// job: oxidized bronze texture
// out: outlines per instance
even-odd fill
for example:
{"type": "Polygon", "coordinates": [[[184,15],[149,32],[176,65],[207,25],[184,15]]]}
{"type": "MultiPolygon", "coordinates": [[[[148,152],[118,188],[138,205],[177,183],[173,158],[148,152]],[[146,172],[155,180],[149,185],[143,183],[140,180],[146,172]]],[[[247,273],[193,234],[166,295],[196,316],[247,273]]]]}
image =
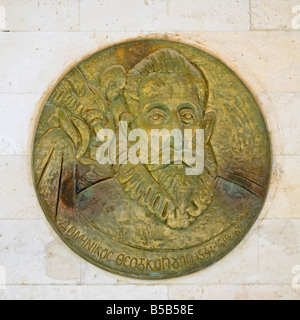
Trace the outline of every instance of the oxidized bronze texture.
{"type": "Polygon", "coordinates": [[[270,143],[265,123],[255,99],[240,79],[219,60],[196,48],[180,43],[161,40],[139,40],[113,46],[99,52],[79,64],[64,76],[48,98],[40,117],[36,132],[33,155],[33,167],[35,187],[42,207],[52,226],[68,246],[85,259],[106,270],[128,276],[149,279],[156,279],[178,276],[199,270],[216,261],[233,249],[242,239],[255,221],[264,203],[270,174],[270,143]],[[96,159],[97,150],[103,142],[97,141],[97,131],[107,127],[118,134],[120,120],[129,122],[130,126],[148,130],[154,127],[167,129],[192,127],[205,129],[205,168],[202,174],[194,176],[183,175],[182,166],[171,164],[166,166],[137,164],[99,164],[96,159]],[[150,102],[156,105],[157,112],[148,117],[146,109],[150,102]],[[189,111],[181,113],[181,106],[189,111]]]}

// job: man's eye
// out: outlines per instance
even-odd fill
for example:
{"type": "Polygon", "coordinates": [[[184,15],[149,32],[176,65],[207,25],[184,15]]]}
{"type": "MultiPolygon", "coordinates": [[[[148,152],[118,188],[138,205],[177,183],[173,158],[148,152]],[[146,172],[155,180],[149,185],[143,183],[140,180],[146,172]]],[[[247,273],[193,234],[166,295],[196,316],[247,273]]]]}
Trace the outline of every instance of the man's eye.
{"type": "Polygon", "coordinates": [[[184,113],[181,115],[181,117],[184,122],[191,123],[194,119],[194,117],[192,113],[188,112],[184,113]]]}
{"type": "Polygon", "coordinates": [[[159,113],[155,113],[151,115],[150,118],[151,120],[155,121],[159,121],[163,119],[165,117],[161,114],[159,113]]]}

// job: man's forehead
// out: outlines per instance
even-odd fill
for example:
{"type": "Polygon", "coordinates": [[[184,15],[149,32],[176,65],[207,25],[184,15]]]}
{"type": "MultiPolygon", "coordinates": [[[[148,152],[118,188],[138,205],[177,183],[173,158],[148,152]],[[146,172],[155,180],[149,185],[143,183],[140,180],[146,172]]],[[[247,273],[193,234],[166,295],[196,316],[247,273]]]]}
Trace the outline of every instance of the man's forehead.
{"type": "Polygon", "coordinates": [[[142,82],[139,89],[140,98],[143,100],[162,99],[172,99],[170,98],[179,99],[197,99],[197,92],[195,82],[192,77],[187,75],[169,74],[153,73],[146,77],[142,82]]]}

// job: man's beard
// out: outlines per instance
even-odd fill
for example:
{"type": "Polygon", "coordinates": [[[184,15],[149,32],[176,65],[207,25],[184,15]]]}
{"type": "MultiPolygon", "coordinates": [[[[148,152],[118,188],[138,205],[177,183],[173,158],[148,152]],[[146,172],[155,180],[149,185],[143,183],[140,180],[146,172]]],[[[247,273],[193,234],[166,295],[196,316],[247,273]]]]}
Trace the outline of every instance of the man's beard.
{"type": "Polygon", "coordinates": [[[172,229],[185,229],[193,223],[200,217],[211,202],[214,194],[214,190],[216,182],[217,167],[214,155],[210,145],[205,145],[205,161],[203,173],[197,176],[189,176],[185,174],[186,165],[178,165],[171,164],[169,165],[135,165],[129,164],[120,166],[117,174],[118,180],[123,187],[123,190],[129,195],[132,200],[136,200],[140,205],[146,208],[148,213],[172,229]]]}

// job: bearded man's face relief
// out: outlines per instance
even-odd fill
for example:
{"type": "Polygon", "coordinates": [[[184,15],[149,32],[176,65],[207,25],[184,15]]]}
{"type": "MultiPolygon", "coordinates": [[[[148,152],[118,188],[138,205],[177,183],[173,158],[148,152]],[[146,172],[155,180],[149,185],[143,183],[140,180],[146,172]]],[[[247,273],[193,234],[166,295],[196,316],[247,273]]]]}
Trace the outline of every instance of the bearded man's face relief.
{"type": "MultiPolygon", "coordinates": [[[[196,128],[210,131],[213,126],[213,122],[205,119],[205,113],[208,91],[207,84],[201,71],[197,69],[178,53],[166,49],[153,54],[136,66],[131,72],[133,80],[128,82],[129,99],[127,99],[127,107],[129,112],[136,108],[135,112],[131,112],[132,120],[129,125],[130,129],[142,129],[147,132],[149,141],[153,130],[166,130],[167,134],[178,129],[183,138],[187,128],[193,132],[192,142],[194,146],[196,128]],[[135,90],[136,101],[131,100],[133,90],[135,90]],[[149,60],[155,67],[149,68],[149,60]],[[137,81],[134,77],[143,74],[137,81]],[[168,61],[171,65],[166,65],[164,61],[168,61]],[[169,56],[168,60],[161,57],[169,56]]],[[[164,192],[149,197],[148,209],[171,228],[186,228],[199,216],[208,205],[213,194],[214,182],[212,175],[215,173],[213,169],[207,170],[200,175],[186,175],[187,162],[183,158],[180,164],[176,163],[174,157],[176,146],[174,139],[169,140],[170,148],[170,162],[164,165],[162,161],[158,164],[144,164],[144,169],[139,172],[130,168],[129,172],[135,172],[132,176],[132,186],[124,189],[135,190],[136,181],[143,181],[138,184],[140,190],[143,182],[148,190],[144,191],[148,194],[151,178],[164,192]]],[[[205,146],[206,158],[211,158],[211,165],[215,166],[208,138],[205,146]]],[[[135,195],[139,193],[131,192],[131,197],[142,203],[146,202],[135,195]]],[[[159,154],[161,160],[164,146],[160,143],[159,154]]],[[[151,147],[149,153],[149,160],[151,155],[151,147]]]]}

